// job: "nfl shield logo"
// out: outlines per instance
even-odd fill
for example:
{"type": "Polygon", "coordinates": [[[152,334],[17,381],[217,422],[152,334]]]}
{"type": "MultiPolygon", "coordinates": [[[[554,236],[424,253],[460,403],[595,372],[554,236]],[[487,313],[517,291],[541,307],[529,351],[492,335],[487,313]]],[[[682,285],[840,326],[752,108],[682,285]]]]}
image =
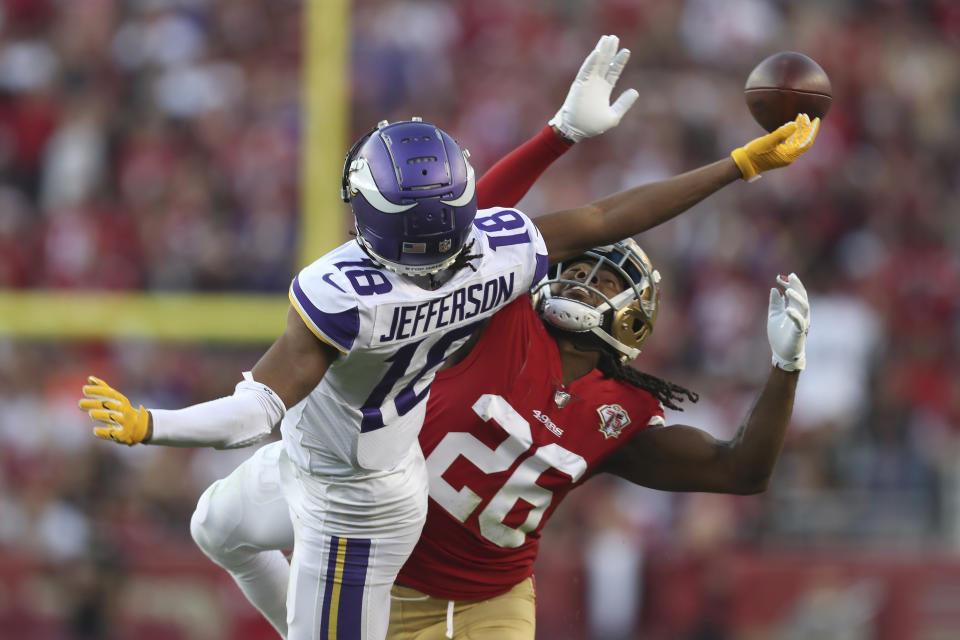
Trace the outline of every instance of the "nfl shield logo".
{"type": "Polygon", "coordinates": [[[439,242],[438,247],[438,251],[442,253],[449,252],[452,247],[452,239],[444,239],[439,242]]]}
{"type": "Polygon", "coordinates": [[[614,404],[612,405],[605,405],[597,409],[601,422],[599,430],[606,439],[619,437],[622,431],[631,421],[626,411],[620,405],[614,404]]]}

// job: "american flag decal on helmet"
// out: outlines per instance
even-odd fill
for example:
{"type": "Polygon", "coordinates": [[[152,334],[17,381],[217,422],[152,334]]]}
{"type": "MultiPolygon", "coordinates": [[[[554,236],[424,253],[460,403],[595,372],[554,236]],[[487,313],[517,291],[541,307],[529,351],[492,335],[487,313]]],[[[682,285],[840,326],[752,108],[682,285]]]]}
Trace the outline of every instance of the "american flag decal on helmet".
{"type": "Polygon", "coordinates": [[[629,416],[625,410],[617,403],[612,405],[605,405],[597,409],[601,422],[599,430],[606,439],[618,437],[624,428],[629,425],[631,421],[629,416]]]}
{"type": "Polygon", "coordinates": [[[402,242],[402,253],[419,253],[421,254],[426,253],[426,243],[402,242]]]}

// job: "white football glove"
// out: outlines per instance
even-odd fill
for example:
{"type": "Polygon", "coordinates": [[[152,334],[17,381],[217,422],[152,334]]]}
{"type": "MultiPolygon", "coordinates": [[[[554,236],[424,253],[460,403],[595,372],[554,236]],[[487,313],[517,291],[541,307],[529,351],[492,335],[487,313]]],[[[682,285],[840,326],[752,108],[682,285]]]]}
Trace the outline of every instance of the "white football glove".
{"type": "Polygon", "coordinates": [[[768,313],[767,333],[773,356],[773,365],[785,371],[802,371],[805,367],[805,343],[810,323],[810,312],[807,293],[803,284],[795,273],[791,273],[786,280],[778,275],[777,282],[786,289],[783,295],[777,288],[771,288],[768,313]]]}
{"type": "Polygon", "coordinates": [[[610,95],[630,55],[629,49],[621,49],[618,53],[619,38],[613,35],[604,35],[600,39],[595,49],[587,56],[570,88],[565,101],[558,112],[548,123],[556,128],[566,138],[573,142],[601,134],[617,125],[639,96],[635,89],[627,89],[611,106],[610,95]]]}

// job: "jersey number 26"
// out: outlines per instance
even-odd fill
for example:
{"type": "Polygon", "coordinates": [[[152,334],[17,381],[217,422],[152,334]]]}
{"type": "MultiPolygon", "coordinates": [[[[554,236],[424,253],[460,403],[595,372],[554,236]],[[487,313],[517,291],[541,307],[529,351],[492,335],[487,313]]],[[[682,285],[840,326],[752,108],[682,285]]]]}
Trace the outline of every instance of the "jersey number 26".
{"type": "MultiPolygon", "coordinates": [[[[474,404],[472,410],[485,421],[494,420],[509,436],[495,449],[491,449],[470,433],[454,432],[446,434],[427,458],[431,497],[459,521],[465,522],[484,499],[466,485],[458,491],[443,479],[443,475],[458,456],[463,456],[484,473],[491,474],[508,470],[520,456],[532,449],[533,441],[529,424],[502,396],[484,394],[474,404]]],[[[553,498],[553,492],[535,483],[546,470],[552,468],[568,476],[575,482],[585,473],[588,464],[582,457],[567,450],[556,443],[535,448],[534,453],[519,465],[478,516],[480,531],[484,538],[501,547],[516,548],[524,543],[527,533],[536,529],[553,498]],[[520,498],[533,506],[526,518],[516,529],[503,522],[520,498]]]]}

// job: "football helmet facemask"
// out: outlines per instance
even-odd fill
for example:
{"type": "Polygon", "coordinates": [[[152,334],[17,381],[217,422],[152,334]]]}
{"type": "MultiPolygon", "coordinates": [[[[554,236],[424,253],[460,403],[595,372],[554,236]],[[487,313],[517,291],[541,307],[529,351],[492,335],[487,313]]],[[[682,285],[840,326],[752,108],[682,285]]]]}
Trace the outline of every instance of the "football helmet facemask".
{"type": "Polygon", "coordinates": [[[534,290],[535,305],[542,318],[552,326],[573,333],[591,333],[616,352],[622,362],[629,362],[639,355],[641,347],[653,331],[660,299],[660,276],[645,253],[634,240],[629,238],[614,244],[595,248],[572,260],[556,265],[551,277],[541,282],[534,290]],[[594,286],[595,277],[602,267],[617,274],[625,288],[610,297],[594,286]],[[589,263],[588,274],[582,280],[564,276],[564,272],[572,265],[581,262],[589,263]],[[562,294],[572,292],[572,288],[587,292],[592,300],[601,300],[596,305],[562,294]]]}
{"type": "Polygon", "coordinates": [[[350,204],[355,217],[359,243],[372,257],[386,268],[405,275],[433,274],[451,265],[466,243],[477,210],[476,181],[467,150],[461,148],[449,134],[415,116],[411,121],[392,123],[383,121],[354,144],[346,156],[342,178],[341,197],[350,204]]]}

